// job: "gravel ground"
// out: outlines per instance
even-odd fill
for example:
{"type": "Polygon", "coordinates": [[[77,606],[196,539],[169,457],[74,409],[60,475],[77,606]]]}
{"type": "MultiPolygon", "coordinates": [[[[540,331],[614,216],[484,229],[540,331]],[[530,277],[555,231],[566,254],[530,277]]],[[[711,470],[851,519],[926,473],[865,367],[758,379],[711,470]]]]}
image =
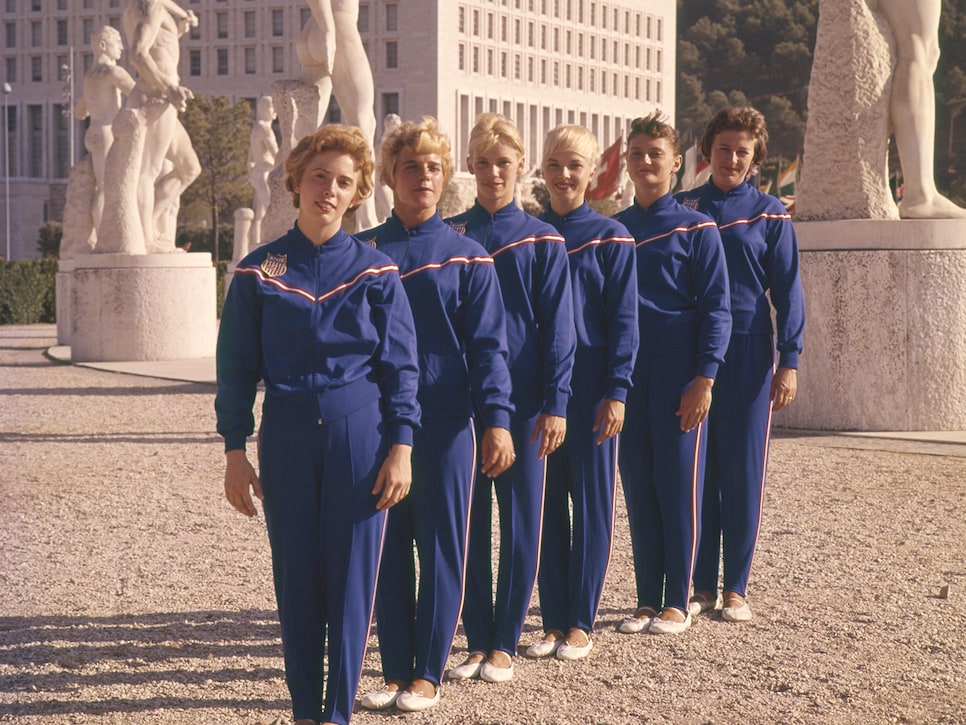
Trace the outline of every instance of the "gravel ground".
{"type": "MultiPolygon", "coordinates": [[[[222,499],[222,445],[214,432],[213,387],[129,376],[52,363],[43,356],[56,335],[53,326],[0,328],[0,682],[0,723],[280,723],[289,717],[263,521],[242,518],[222,499]]],[[[691,631],[676,637],[618,634],[615,625],[635,605],[629,537],[622,507],[592,656],[577,663],[517,658],[514,682],[495,686],[478,681],[446,685],[440,706],[420,714],[357,712],[354,723],[799,723],[966,723],[966,446],[912,446],[785,433],[773,442],[765,519],[749,597],[756,619],[743,625],[725,623],[718,614],[701,617],[691,631]]],[[[360,686],[364,691],[380,685],[380,666],[373,636],[360,686]]],[[[540,635],[536,597],[522,638],[525,647],[540,635]]],[[[459,633],[450,664],[465,657],[465,639],[459,633]]]]}

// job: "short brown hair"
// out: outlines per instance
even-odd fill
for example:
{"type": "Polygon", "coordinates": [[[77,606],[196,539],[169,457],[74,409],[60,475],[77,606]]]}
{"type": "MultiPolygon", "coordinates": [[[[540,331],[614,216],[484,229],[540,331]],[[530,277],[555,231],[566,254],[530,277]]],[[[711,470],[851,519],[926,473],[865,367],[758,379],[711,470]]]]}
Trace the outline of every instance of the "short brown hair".
{"type": "Polygon", "coordinates": [[[671,145],[673,154],[677,155],[680,150],[680,136],[678,132],[668,121],[668,117],[658,109],[643,117],[636,118],[631,121],[627,137],[628,146],[632,139],[639,135],[646,135],[652,138],[666,138],[671,145]]]}
{"type": "Polygon", "coordinates": [[[390,187],[394,187],[396,162],[403,148],[409,148],[417,153],[434,153],[440,156],[443,169],[443,185],[448,184],[452,173],[451,145],[448,138],[438,130],[436,119],[430,116],[423,116],[419,122],[406,121],[383,138],[381,145],[380,181],[390,187]]]}
{"type": "Polygon", "coordinates": [[[710,158],[715,138],[721,131],[736,131],[749,133],[755,141],[755,151],[752,163],[757,164],[762,162],[767,155],[768,133],[764,116],[758,111],[751,107],[729,107],[719,110],[708,124],[701,140],[700,149],[705,158],[710,158]]]}
{"type": "MultiPolygon", "coordinates": [[[[292,150],[285,162],[285,188],[292,194],[294,207],[299,208],[299,196],[294,187],[299,184],[309,164],[317,154],[327,151],[337,151],[345,154],[352,158],[359,176],[357,190],[359,203],[372,193],[374,163],[369,143],[359,128],[340,124],[326,124],[313,134],[303,137],[292,150]]],[[[356,209],[359,204],[350,207],[349,211],[356,209]]]]}

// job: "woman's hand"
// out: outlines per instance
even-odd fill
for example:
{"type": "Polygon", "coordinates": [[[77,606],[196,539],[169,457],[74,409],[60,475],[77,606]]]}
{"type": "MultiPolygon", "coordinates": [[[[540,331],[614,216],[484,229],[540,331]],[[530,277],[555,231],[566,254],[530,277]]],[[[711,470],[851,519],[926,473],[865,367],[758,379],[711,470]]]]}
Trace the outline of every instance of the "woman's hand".
{"type": "Polygon", "coordinates": [[[226,466],[224,484],[226,497],[233,507],[247,516],[251,517],[256,515],[257,511],[251,496],[250,489],[259,500],[263,500],[263,495],[258,478],[243,449],[237,449],[226,452],[226,466]]]}
{"type": "Polygon", "coordinates": [[[773,403],[772,410],[777,411],[791,404],[795,399],[797,392],[797,370],[793,368],[783,367],[779,367],[774,374],[770,391],[770,399],[773,403]]]}
{"type": "Polygon", "coordinates": [[[535,425],[530,442],[535,443],[540,439],[540,446],[538,452],[538,459],[542,459],[558,448],[564,440],[566,432],[566,419],[560,416],[545,414],[540,414],[535,425]]]}
{"type": "Polygon", "coordinates": [[[676,415],[680,417],[680,428],[684,433],[692,430],[705,419],[710,408],[712,396],[713,379],[705,376],[696,376],[682,394],[676,415]]]}
{"type": "Polygon", "coordinates": [[[398,503],[408,495],[412,481],[412,473],[411,462],[412,446],[404,444],[393,444],[390,449],[380,469],[373,489],[371,493],[380,497],[376,504],[376,508],[381,511],[386,510],[398,503]]]}
{"type": "Polygon", "coordinates": [[[623,425],[625,413],[625,405],[623,402],[611,399],[604,399],[599,408],[593,431],[598,432],[596,443],[598,445],[621,432],[623,425]]]}
{"type": "Polygon", "coordinates": [[[512,439],[508,430],[498,427],[490,427],[484,433],[482,443],[482,472],[491,478],[495,478],[507,470],[516,458],[512,439]]]}

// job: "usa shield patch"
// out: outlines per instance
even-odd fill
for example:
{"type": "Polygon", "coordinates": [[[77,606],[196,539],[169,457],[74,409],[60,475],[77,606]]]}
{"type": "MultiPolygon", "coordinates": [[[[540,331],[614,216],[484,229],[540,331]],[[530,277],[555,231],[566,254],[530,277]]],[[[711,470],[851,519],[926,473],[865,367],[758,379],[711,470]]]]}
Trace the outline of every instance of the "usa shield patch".
{"type": "Polygon", "coordinates": [[[260,265],[261,270],[270,278],[278,277],[284,275],[287,270],[287,254],[275,254],[269,253],[264,261],[260,265]]]}
{"type": "Polygon", "coordinates": [[[693,197],[686,197],[681,201],[682,205],[690,209],[694,210],[698,210],[699,204],[699,198],[693,197]]]}
{"type": "Polygon", "coordinates": [[[453,230],[460,234],[466,234],[467,223],[464,221],[459,222],[455,222],[451,221],[449,225],[453,230]]]}

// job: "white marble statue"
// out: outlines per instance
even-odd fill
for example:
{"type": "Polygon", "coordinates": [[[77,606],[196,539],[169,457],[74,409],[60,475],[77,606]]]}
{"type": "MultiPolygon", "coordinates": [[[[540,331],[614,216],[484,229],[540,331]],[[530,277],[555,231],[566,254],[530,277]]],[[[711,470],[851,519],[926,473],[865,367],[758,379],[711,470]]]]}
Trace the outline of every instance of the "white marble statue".
{"type": "Polygon", "coordinates": [[[820,0],[818,24],[809,92],[804,161],[796,198],[797,215],[800,220],[929,218],[965,217],[966,212],[938,193],[933,175],[935,122],[935,92],[932,78],[939,56],[938,34],[941,0],[820,0]],[[888,150],[890,134],[895,136],[905,183],[903,202],[898,208],[889,189],[888,150]]]}
{"type": "Polygon", "coordinates": [[[934,179],[935,95],[933,80],[940,56],[939,27],[941,12],[941,0],[868,0],[871,9],[885,18],[894,36],[896,47],[896,63],[893,75],[890,103],[891,121],[903,172],[904,193],[899,208],[901,218],[937,218],[966,217],[966,210],[958,206],[937,191],[934,179]]]}
{"type": "Polygon", "coordinates": [[[123,100],[135,86],[135,81],[128,72],[117,64],[123,49],[121,35],[115,28],[106,25],[91,36],[91,44],[95,54],[93,66],[84,77],[82,95],[74,110],[75,116],[80,119],[91,118],[84,138],[85,146],[90,155],[95,185],[91,213],[93,225],[96,230],[101,224],[104,206],[104,175],[107,156],[113,140],[112,123],[122,106],[123,100]]]}
{"type": "Polygon", "coordinates": [[[262,243],[261,230],[262,221],[265,217],[271,200],[271,194],[268,181],[270,172],[276,167],[279,148],[272,125],[275,115],[272,96],[263,96],[257,101],[256,120],[251,132],[248,161],[250,183],[253,189],[253,216],[249,238],[249,248],[254,249],[262,243]]]}
{"type": "Polygon", "coordinates": [[[97,252],[142,253],[176,252],[175,233],[181,194],[200,173],[200,165],[187,133],[178,117],[193,93],[179,83],[178,64],[180,54],[179,39],[198,22],[194,13],[183,9],[172,0],[129,0],[122,14],[123,30],[130,48],[130,61],[139,76],[124,108],[118,115],[113,126],[115,139],[108,156],[104,228],[98,230],[97,252]],[[136,207],[136,223],[132,216],[132,206],[136,207]]]}
{"type": "MultiPolygon", "coordinates": [[[[296,43],[296,52],[302,67],[301,82],[319,88],[318,116],[312,132],[319,126],[328,107],[330,97],[334,94],[342,113],[344,123],[359,127],[372,144],[377,126],[374,108],[374,82],[369,61],[358,28],[359,0],[307,0],[311,14],[296,43]]],[[[370,195],[356,212],[357,225],[361,230],[376,225],[374,201],[370,195]]]]}
{"type": "Polygon", "coordinates": [[[383,118],[383,133],[375,155],[376,170],[375,175],[376,182],[374,186],[373,195],[375,206],[375,212],[379,223],[388,218],[392,210],[393,200],[391,188],[377,180],[382,179],[381,170],[381,149],[386,137],[401,125],[402,121],[399,115],[392,113],[383,118]]]}

